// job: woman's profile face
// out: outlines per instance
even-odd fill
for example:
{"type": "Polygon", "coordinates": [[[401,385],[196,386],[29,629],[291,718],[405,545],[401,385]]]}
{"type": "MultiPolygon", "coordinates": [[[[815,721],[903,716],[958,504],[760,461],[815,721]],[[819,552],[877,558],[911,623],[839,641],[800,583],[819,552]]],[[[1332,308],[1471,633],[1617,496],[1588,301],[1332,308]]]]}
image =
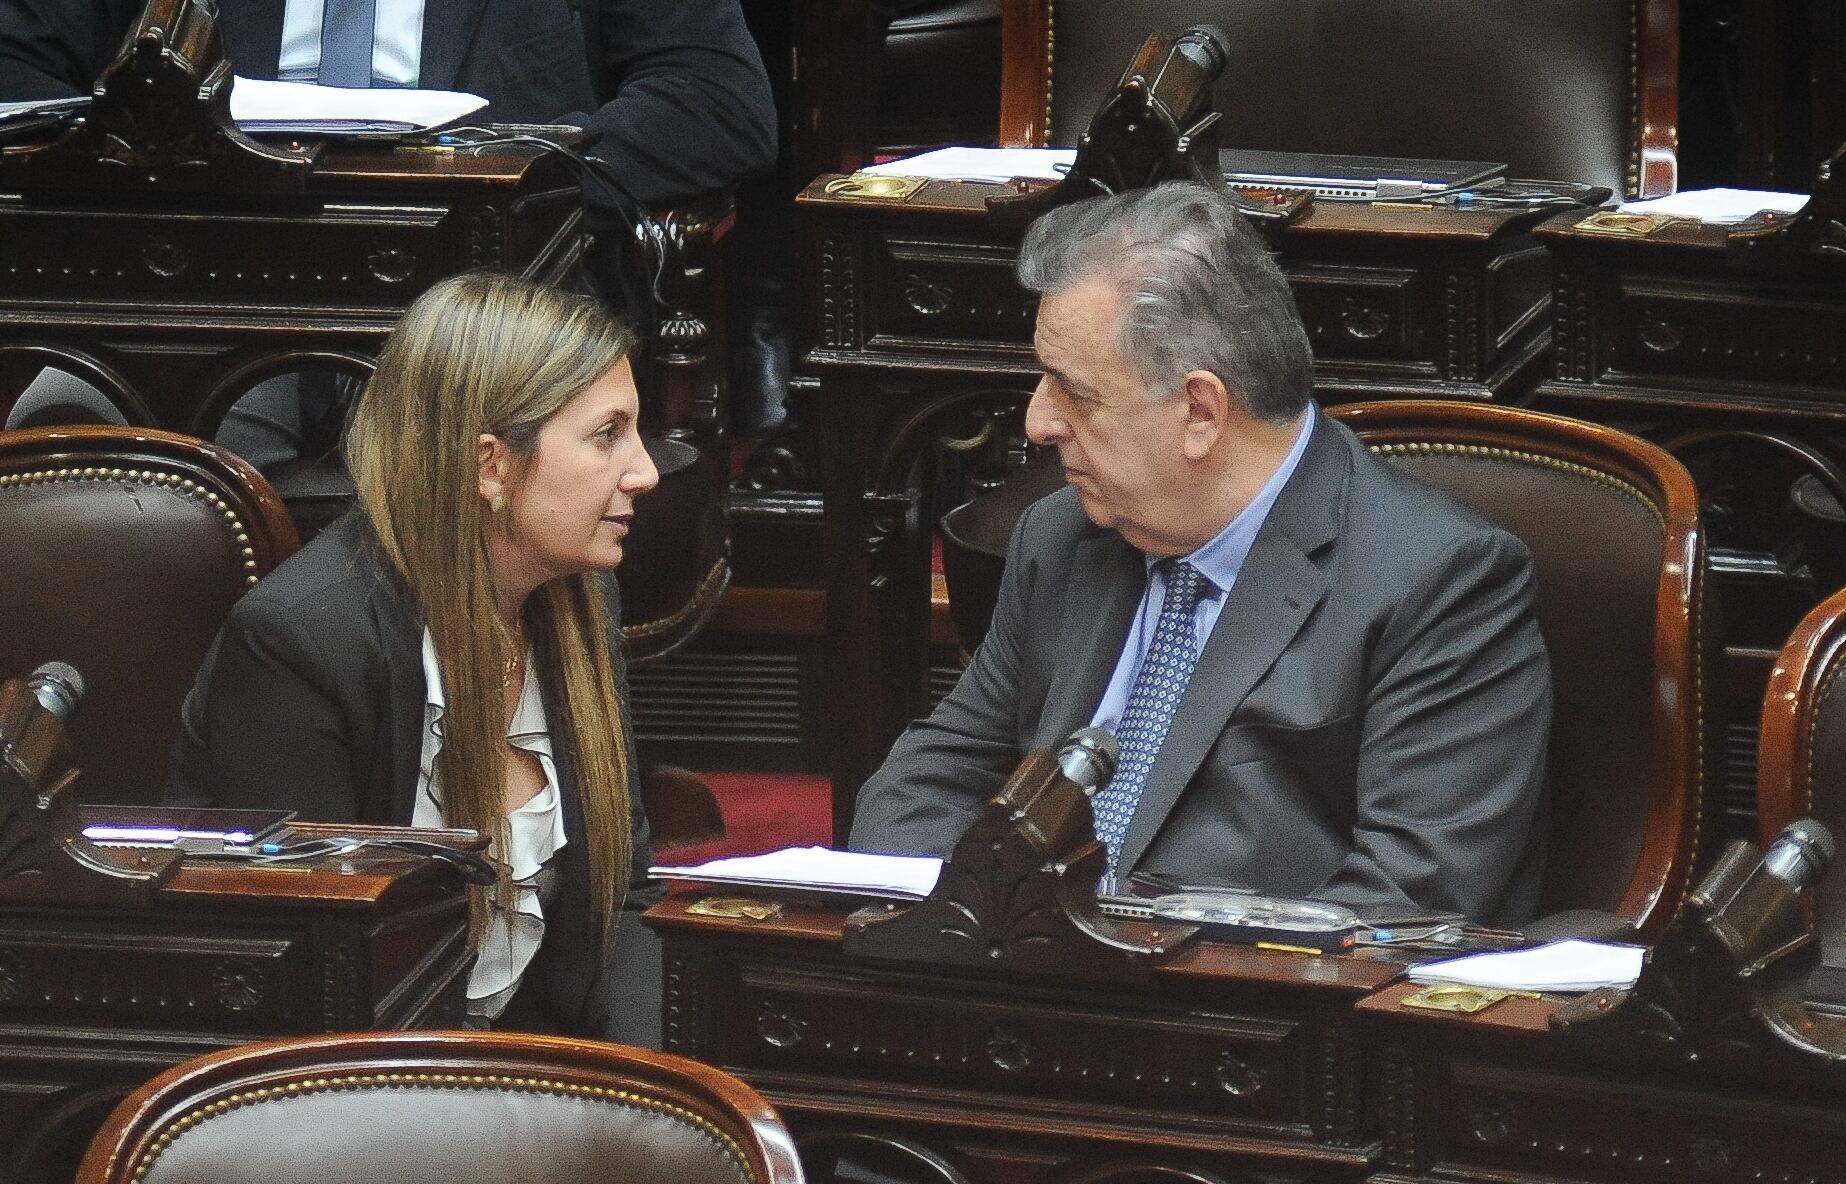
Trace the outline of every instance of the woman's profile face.
{"type": "Polygon", "coordinates": [[[658,473],[638,433],[638,397],[629,363],[625,358],[576,395],[544,422],[524,474],[513,486],[503,516],[509,557],[544,579],[618,566],[623,557],[623,542],[632,526],[635,498],[658,485],[658,473]]]}

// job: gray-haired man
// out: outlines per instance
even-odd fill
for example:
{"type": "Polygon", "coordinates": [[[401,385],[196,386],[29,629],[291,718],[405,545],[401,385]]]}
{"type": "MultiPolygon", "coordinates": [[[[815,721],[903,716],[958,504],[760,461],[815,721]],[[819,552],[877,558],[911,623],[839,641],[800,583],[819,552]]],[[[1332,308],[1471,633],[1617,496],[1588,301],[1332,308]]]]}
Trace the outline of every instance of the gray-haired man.
{"type": "Polygon", "coordinates": [[[1122,766],[1094,803],[1113,869],[1389,910],[1454,910],[1483,921],[1515,925],[1534,915],[1542,870],[1541,802],[1551,703],[1548,662],[1534,616],[1532,560],[1521,542],[1369,455],[1349,431],[1313,407],[1308,341],[1284,279],[1257,234],[1214,192],[1178,183],[1065,206],[1038,220],[1020,249],[1021,283],[1042,294],[1035,345],[1045,373],[1026,411],[1027,434],[1059,450],[1070,486],[1028,508],[1014,535],[992,628],[957,687],[929,718],[912,726],[860,794],[851,845],[860,849],[945,853],[1022,756],[1091,723],[1117,732],[1122,766]]]}

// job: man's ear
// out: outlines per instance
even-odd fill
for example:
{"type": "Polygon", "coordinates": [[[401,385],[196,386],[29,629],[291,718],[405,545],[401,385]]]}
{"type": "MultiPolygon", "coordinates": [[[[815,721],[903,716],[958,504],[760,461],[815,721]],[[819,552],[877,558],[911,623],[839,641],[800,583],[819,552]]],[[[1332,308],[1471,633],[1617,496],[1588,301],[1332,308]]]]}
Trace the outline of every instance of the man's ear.
{"type": "Polygon", "coordinates": [[[1234,399],[1220,377],[1210,371],[1194,370],[1185,376],[1186,419],[1183,445],[1187,459],[1193,461],[1203,460],[1214,450],[1225,433],[1234,410],[1234,399]]]}
{"type": "Polygon", "coordinates": [[[477,450],[479,468],[478,483],[479,497],[492,505],[497,498],[504,499],[507,493],[507,484],[509,449],[502,439],[490,433],[483,433],[478,437],[477,450]]]}

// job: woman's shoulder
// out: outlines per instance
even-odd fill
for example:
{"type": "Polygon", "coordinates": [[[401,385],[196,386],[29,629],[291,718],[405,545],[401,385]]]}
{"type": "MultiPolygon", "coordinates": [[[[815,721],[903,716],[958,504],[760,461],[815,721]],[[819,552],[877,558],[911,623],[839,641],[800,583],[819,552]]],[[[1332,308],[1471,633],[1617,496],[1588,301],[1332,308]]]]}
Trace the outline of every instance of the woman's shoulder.
{"type": "Polygon", "coordinates": [[[293,555],[281,563],[237,603],[232,616],[284,614],[299,619],[303,625],[354,614],[373,606],[383,606],[393,614],[405,612],[395,579],[362,514],[355,510],[330,524],[293,555]]]}

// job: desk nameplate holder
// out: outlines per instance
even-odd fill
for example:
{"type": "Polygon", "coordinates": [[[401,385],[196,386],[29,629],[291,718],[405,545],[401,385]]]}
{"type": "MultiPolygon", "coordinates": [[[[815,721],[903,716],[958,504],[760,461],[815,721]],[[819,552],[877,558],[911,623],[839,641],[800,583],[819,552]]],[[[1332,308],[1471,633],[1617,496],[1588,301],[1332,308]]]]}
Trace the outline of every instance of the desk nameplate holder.
{"type": "Polygon", "coordinates": [[[1098,908],[1095,890],[1106,864],[1106,850],[1096,839],[1089,797],[1062,774],[1050,753],[1032,752],[957,843],[929,897],[915,905],[864,907],[845,920],[841,948],[849,957],[961,967],[1098,982],[1139,983],[1147,981],[1157,962],[1184,947],[1197,934],[1197,926],[1105,916],[1098,908]]]}

